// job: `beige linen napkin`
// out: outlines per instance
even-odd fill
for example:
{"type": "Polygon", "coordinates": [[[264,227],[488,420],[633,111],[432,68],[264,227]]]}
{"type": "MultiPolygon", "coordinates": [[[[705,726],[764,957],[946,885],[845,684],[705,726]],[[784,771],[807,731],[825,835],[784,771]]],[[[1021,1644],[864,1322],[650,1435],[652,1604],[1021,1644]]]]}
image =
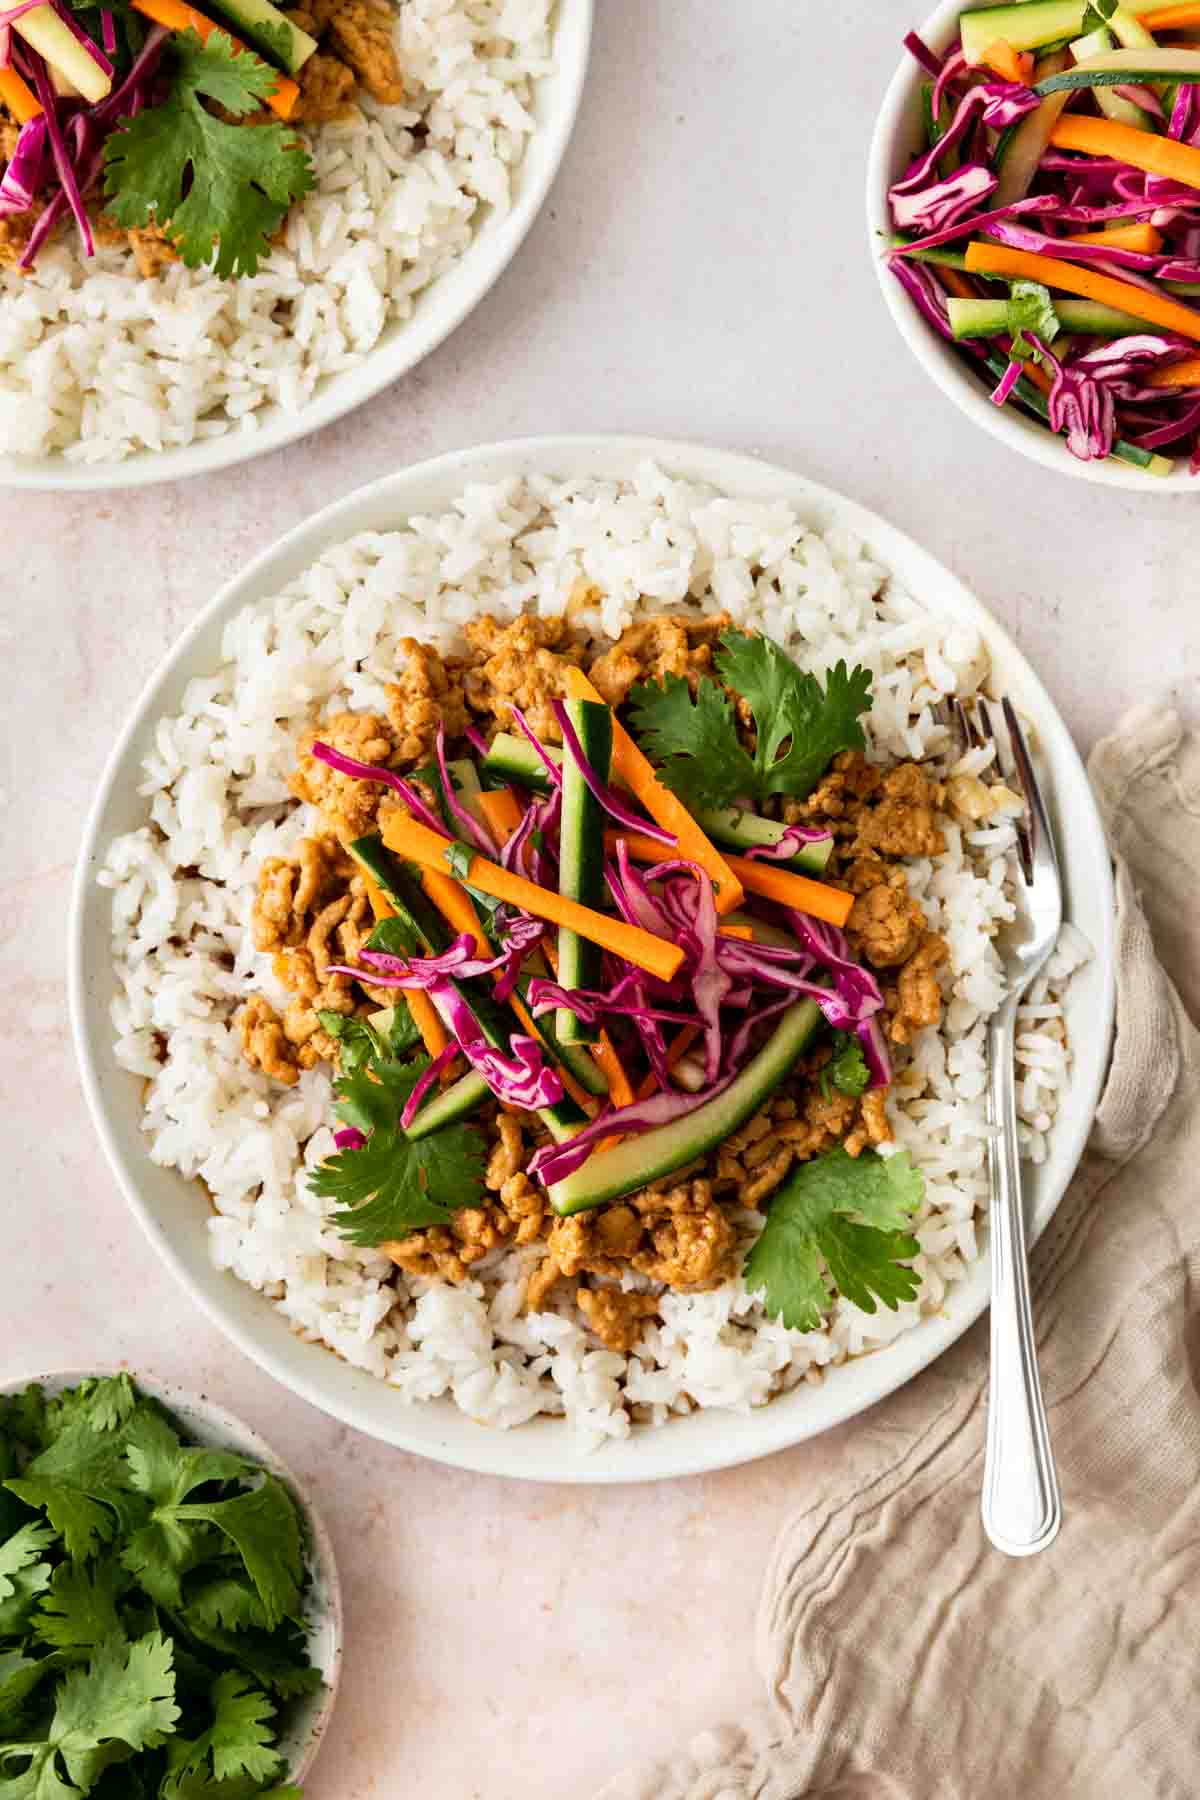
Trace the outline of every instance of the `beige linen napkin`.
{"type": "Polygon", "coordinates": [[[710,1732],[671,1761],[609,1783],[599,1800],[1177,1800],[1200,1796],[1200,1716],[1196,1671],[1200,1600],[1200,788],[1200,744],[1169,711],[1141,709],[1095,752],[1090,771],[1118,861],[1118,1013],[1113,1065],[1086,1156],[1034,1259],[1038,1337],[1066,1516],[1060,1539],[1046,1554],[1015,1562],[990,1549],[978,1521],[985,1418],[986,1320],[921,1377],[863,1418],[842,1468],[784,1526],[765,1579],[756,1648],[768,1695],[759,1719],[710,1732]]]}

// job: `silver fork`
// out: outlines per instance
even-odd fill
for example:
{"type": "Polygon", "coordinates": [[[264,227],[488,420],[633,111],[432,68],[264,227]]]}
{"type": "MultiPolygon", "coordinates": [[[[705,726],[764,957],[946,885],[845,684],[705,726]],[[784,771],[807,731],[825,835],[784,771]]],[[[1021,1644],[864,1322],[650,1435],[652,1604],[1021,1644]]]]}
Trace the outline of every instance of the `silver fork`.
{"type": "MultiPolygon", "coordinates": [[[[1012,753],[1013,773],[1028,810],[1016,830],[1021,879],[1015,918],[999,942],[1009,992],[988,1026],[988,1121],[996,1129],[989,1139],[991,1266],[990,1388],[981,1518],[994,1547],[1011,1556],[1028,1556],[1051,1545],[1061,1525],[1061,1503],[1041,1388],[1032,1316],[1017,1129],[1014,1053],[1016,1013],[1023,996],[1050,956],[1062,923],[1062,886],[1052,831],[1022,729],[1007,697],[1000,704],[1012,753]]],[[[958,729],[968,745],[996,743],[996,768],[1003,774],[1000,744],[987,703],[980,698],[971,713],[956,702],[958,729]]]]}

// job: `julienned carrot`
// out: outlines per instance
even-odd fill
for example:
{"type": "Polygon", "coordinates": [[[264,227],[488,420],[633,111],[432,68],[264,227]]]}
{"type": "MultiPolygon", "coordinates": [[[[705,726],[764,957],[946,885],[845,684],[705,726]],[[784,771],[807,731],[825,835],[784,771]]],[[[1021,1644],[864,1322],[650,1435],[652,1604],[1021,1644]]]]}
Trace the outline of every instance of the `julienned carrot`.
{"type": "MultiPolygon", "coordinates": [[[[179,32],[194,30],[204,43],[215,30],[226,31],[226,27],[211,20],[181,0],[129,0],[135,10],[168,29],[179,32]]],[[[284,121],[292,116],[300,91],[298,84],[283,73],[276,73],[276,85],[264,103],[284,121]]],[[[236,53],[246,51],[247,47],[240,39],[226,32],[236,53]]]]}
{"type": "Polygon", "coordinates": [[[523,809],[512,788],[505,787],[493,790],[482,790],[477,796],[477,803],[493,836],[502,849],[519,825],[523,814],[523,809]]]}
{"type": "Polygon", "coordinates": [[[992,43],[984,53],[983,63],[1004,80],[1024,85],[1028,83],[1032,73],[1034,60],[1030,54],[1018,54],[1006,39],[1000,38],[992,43]]]}
{"type": "Polygon", "coordinates": [[[1155,256],[1162,251],[1164,241],[1161,233],[1148,221],[1121,226],[1117,226],[1088,233],[1069,234],[1064,241],[1075,243],[1103,245],[1155,256]]]}
{"type": "Polygon", "coordinates": [[[382,832],[386,847],[431,873],[449,879],[446,854],[453,850],[471,857],[461,879],[472,888],[569,929],[664,980],[672,979],[685,959],[682,948],[648,932],[587,908],[467,850],[398,810],[388,815],[382,832]]]}
{"type": "MultiPolygon", "coordinates": [[[[745,890],[776,901],[841,928],[845,923],[854,904],[854,896],[832,886],[783,869],[764,861],[730,856],[729,866],[745,890]]],[[[641,833],[626,831],[605,832],[605,846],[613,851],[623,840],[631,857],[640,862],[659,862],[672,853],[667,847],[641,833]]]]}
{"type": "Polygon", "coordinates": [[[40,115],[43,109],[33,92],[14,68],[0,69],[0,99],[20,125],[40,115]]]}
{"type": "Polygon", "coordinates": [[[1159,9],[1141,16],[1139,22],[1148,30],[1168,30],[1200,25],[1200,5],[1194,0],[1187,4],[1178,4],[1159,9]]]}
{"type": "MultiPolygon", "coordinates": [[[[1096,300],[1183,336],[1200,341],[1200,313],[1180,303],[1103,274],[1037,253],[1018,250],[976,239],[966,249],[967,268],[972,272],[1026,277],[1046,286],[1096,300]]],[[[1086,124],[1110,122],[1082,120],[1086,124]]]]}
{"type": "Polygon", "coordinates": [[[937,272],[942,284],[949,293],[956,297],[974,299],[978,297],[978,289],[959,270],[949,267],[939,267],[937,272]]]}
{"type": "Polygon", "coordinates": [[[1168,366],[1150,371],[1140,377],[1148,386],[1156,388],[1191,387],[1200,385],[1200,358],[1189,358],[1168,366]]]}
{"type": "MultiPolygon", "coordinates": [[[[675,795],[668,790],[615,716],[613,722],[612,771],[615,778],[626,785],[658,824],[676,836],[680,854],[702,866],[714,882],[716,908],[722,915],[737,908],[745,894],[732,872],[730,861],[718,852],[675,795]]],[[[567,671],[567,689],[572,698],[587,699],[603,704],[603,698],[583,671],[572,667],[567,671]]]]}
{"type": "Polygon", "coordinates": [[[1101,158],[1113,158],[1150,173],[1200,188],[1200,148],[1151,132],[1147,132],[1113,120],[1066,112],[1052,129],[1050,140],[1057,148],[1077,151],[1101,158]]]}
{"type": "MultiPolygon", "coordinates": [[[[478,918],[470,898],[460,883],[441,871],[426,869],[422,875],[422,888],[428,898],[457,935],[468,935],[474,937],[476,952],[483,958],[491,958],[491,950],[480,928],[478,918]]],[[[537,1040],[539,1033],[520,996],[515,993],[510,995],[508,1003],[528,1035],[537,1040]]],[[[559,1073],[566,1091],[583,1107],[594,1106],[593,1098],[573,1079],[566,1068],[559,1068],[559,1073]]]]}
{"type": "MultiPolygon", "coordinates": [[[[421,990],[403,990],[406,1005],[430,1056],[436,1058],[450,1041],[442,1021],[427,993],[421,990]]],[[[390,902],[365,869],[360,868],[359,872],[365,884],[374,916],[377,922],[392,916],[395,911],[390,902]]]]}
{"type": "Polygon", "coordinates": [[[724,924],[719,927],[719,935],[748,942],[754,942],[754,936],[753,927],[746,925],[724,924]]]}

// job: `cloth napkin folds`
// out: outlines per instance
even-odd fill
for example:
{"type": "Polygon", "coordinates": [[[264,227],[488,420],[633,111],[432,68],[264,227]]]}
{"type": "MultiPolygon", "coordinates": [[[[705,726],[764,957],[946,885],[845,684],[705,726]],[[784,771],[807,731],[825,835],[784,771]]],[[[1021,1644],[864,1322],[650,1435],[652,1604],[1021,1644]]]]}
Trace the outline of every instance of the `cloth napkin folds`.
{"type": "Polygon", "coordinates": [[[1095,751],[1089,768],[1117,864],[1117,1026],[1111,1071],[1083,1162],[1032,1260],[1041,1366],[1065,1505],[1063,1532],[1048,1552],[1017,1562],[991,1549],[979,1524],[988,1347],[986,1318],[922,1376],[861,1419],[843,1467],[785,1523],[766,1574],[756,1647],[767,1695],[759,1718],[710,1731],[673,1759],[610,1782],[599,1800],[1159,1800],[1195,1800],[1200,1793],[1200,1705],[1197,1701],[1196,1628],[1200,1613],[1200,847],[1200,743],[1168,709],[1139,709],[1095,751]]]}

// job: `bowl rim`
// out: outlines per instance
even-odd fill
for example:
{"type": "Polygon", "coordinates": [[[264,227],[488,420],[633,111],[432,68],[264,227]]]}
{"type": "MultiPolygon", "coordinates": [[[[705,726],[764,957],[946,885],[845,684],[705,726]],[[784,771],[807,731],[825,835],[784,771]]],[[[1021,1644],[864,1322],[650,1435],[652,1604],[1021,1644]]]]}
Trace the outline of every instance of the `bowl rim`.
{"type": "Polygon", "coordinates": [[[217,1436],[283,1480],[300,1509],[311,1534],[310,1566],[319,1576],[324,1592],[330,1637],[329,1671],[322,1669],[324,1692],[306,1728],[306,1743],[286,1778],[297,1784],[309,1775],[336,1707],[344,1658],[344,1605],[338,1565],[330,1533],[309,1486],[258,1431],[218,1401],[167,1378],[130,1369],[126,1364],[101,1364],[85,1367],[69,1365],[15,1375],[0,1375],[0,1399],[33,1384],[58,1390],[89,1380],[128,1375],[137,1387],[169,1408],[193,1415],[217,1436]]]}
{"type": "Polygon", "coordinates": [[[537,121],[518,171],[516,198],[502,217],[489,207],[464,254],[417,295],[415,313],[350,368],[322,377],[313,399],[291,414],[272,402],[263,428],[244,432],[235,425],[218,436],[158,451],[143,449],[124,459],[96,463],[68,462],[60,451],[33,458],[0,452],[0,489],[85,493],[144,488],[226,470],[291,445],[365,405],[413,369],[466,319],[506,271],[544,206],[572,136],[586,82],[594,22],[594,0],[555,0],[553,68],[536,83],[532,108],[537,121]]]}
{"type": "MultiPolygon", "coordinates": [[[[868,253],[886,308],[909,350],[943,395],[974,423],[1004,445],[1054,473],[1102,486],[1157,496],[1168,494],[1200,494],[1200,479],[1178,469],[1166,476],[1153,476],[1111,459],[1087,462],[1073,456],[1055,433],[1012,407],[993,405],[983,384],[969,374],[959,356],[933,331],[889,272],[880,248],[892,231],[886,191],[901,169],[899,151],[916,117],[916,97],[922,73],[914,59],[902,50],[900,61],[888,84],[873,129],[866,169],[865,200],[868,253]]],[[[964,8],[961,0],[942,0],[917,31],[938,54],[945,48],[964,8]]]]}
{"type": "Polygon", "coordinates": [[[207,1265],[197,1273],[140,1187],[152,1165],[138,1126],[136,1154],[126,1156],[117,1137],[121,1105],[109,1101],[102,1082],[116,1070],[107,1010],[89,996],[85,938],[95,873],[108,837],[104,820],[134,746],[191,677],[181,673],[193,645],[246,604],[275,593],[329,547],[358,531],[397,528],[409,515],[443,501],[404,499],[405,489],[439,487],[451,496],[466,483],[521,475],[627,477],[648,458],[683,480],[706,482],[736,494],[787,501],[818,529],[848,526],[908,588],[919,578],[938,592],[932,609],[964,618],[981,631],[992,662],[1016,675],[1021,705],[1032,713],[1053,785],[1049,801],[1071,815],[1071,837],[1063,858],[1077,903],[1090,915],[1091,981],[1099,984],[1051,1147],[1052,1192],[1038,1175],[1029,1232],[1034,1239],[1051,1219],[1083,1152],[1106,1070],[1115,1009],[1113,877],[1104,831],[1078,751],[1045,688],[1009,635],[958,578],[896,527],[847,497],[786,469],[745,455],[672,440],[606,435],[527,438],[461,450],[401,469],[347,495],[264,549],[200,610],[152,674],[115,740],[89,812],[75,870],[69,913],[69,1007],[82,1087],[116,1182],[156,1250],[201,1309],[250,1359],[317,1408],[388,1444],[465,1469],[535,1481],[604,1484],[656,1480],[726,1468],[793,1445],[856,1416],[932,1362],[972,1324],[987,1304],[988,1257],[985,1252],[949,1291],[942,1311],[886,1346],[889,1354],[854,1358],[823,1388],[781,1395],[746,1415],[708,1408],[581,1456],[561,1434],[562,1420],[540,1417],[509,1433],[434,1410],[450,1402],[406,1403],[381,1379],[345,1363],[327,1348],[305,1342],[244,1283],[207,1265]],[[382,1419],[373,1416],[379,1394],[390,1395],[395,1407],[382,1419]],[[242,1295],[255,1302],[249,1323],[239,1319],[242,1295]],[[561,1432],[548,1454],[547,1429],[561,1432]]]}

